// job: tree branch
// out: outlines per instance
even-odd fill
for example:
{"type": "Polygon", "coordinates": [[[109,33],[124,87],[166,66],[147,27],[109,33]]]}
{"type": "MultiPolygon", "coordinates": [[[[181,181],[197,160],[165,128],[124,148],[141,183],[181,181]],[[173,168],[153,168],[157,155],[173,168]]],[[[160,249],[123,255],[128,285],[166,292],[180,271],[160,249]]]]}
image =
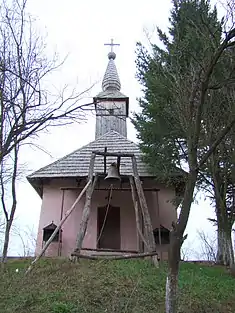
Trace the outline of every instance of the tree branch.
{"type": "Polygon", "coordinates": [[[229,132],[233,127],[235,124],[235,117],[221,132],[218,137],[214,142],[209,149],[204,155],[199,162],[197,167],[196,170],[199,170],[202,166],[204,164],[214,151],[224,138],[229,132]]]}
{"type": "Polygon", "coordinates": [[[198,105],[196,116],[195,126],[193,142],[193,148],[197,148],[199,136],[200,135],[201,119],[202,109],[205,99],[206,95],[206,91],[208,90],[209,81],[213,71],[217,63],[223,52],[226,48],[228,48],[229,41],[235,37],[235,29],[234,27],[226,36],[226,37],[212,58],[210,63],[206,70],[204,77],[204,79],[201,84],[201,92],[200,101],[198,105]]]}

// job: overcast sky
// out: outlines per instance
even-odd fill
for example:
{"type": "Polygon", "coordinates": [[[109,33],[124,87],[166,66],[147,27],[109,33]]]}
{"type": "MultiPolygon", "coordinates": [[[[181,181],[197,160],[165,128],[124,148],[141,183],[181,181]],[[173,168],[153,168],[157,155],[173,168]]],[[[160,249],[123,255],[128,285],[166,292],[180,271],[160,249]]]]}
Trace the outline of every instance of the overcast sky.
{"type": "MultiPolygon", "coordinates": [[[[66,84],[77,89],[81,92],[96,82],[97,83],[88,96],[93,97],[101,90],[101,81],[107,65],[109,48],[103,44],[109,42],[112,37],[120,46],[114,48],[117,55],[116,63],[122,86],[121,91],[130,97],[130,111],[138,111],[138,104],[136,99],[140,94],[140,87],[135,78],[135,46],[137,41],[141,41],[147,44],[146,30],[154,41],[154,30],[156,25],[165,30],[167,29],[169,13],[171,5],[171,0],[147,0],[143,1],[125,0],[114,1],[100,0],[65,0],[29,0],[30,11],[37,19],[37,24],[41,33],[47,34],[46,41],[49,52],[57,51],[62,59],[68,54],[66,62],[61,69],[54,74],[51,82],[52,86],[59,88],[66,84]]],[[[93,140],[95,133],[95,115],[90,113],[87,118],[87,122],[82,124],[76,123],[72,125],[50,129],[48,133],[40,135],[37,144],[50,153],[47,154],[35,148],[25,147],[24,152],[21,156],[21,162],[27,164],[27,171],[25,175],[48,164],[93,140]]],[[[37,231],[41,202],[40,198],[26,180],[19,183],[18,192],[17,225],[33,227],[37,231]]],[[[208,217],[213,215],[213,209],[203,196],[193,205],[187,230],[189,234],[188,241],[191,245],[196,245],[196,229],[204,228],[207,232],[211,232],[213,228],[207,220],[208,217]]],[[[128,128],[128,138],[136,142],[136,136],[134,128],[129,121],[128,128]]],[[[15,238],[10,250],[10,254],[17,254],[19,250],[18,243],[15,238]]]]}

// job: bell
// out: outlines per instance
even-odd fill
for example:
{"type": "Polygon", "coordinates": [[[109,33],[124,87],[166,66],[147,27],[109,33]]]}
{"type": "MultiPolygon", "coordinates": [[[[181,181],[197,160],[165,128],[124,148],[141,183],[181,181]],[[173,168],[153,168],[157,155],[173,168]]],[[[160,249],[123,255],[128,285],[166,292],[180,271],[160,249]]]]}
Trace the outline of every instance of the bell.
{"type": "Polygon", "coordinates": [[[117,165],[115,162],[111,164],[108,170],[107,177],[106,175],[105,180],[113,181],[117,181],[117,180],[121,181],[121,178],[118,171],[117,165]]]}

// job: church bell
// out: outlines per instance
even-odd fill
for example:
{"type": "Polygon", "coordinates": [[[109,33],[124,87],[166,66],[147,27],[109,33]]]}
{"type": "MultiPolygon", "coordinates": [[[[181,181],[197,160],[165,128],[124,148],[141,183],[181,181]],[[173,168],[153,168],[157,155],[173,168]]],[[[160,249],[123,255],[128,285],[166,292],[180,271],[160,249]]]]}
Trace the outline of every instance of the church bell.
{"type": "Polygon", "coordinates": [[[108,170],[107,177],[106,175],[105,180],[112,181],[119,181],[117,180],[121,181],[121,176],[120,178],[119,172],[117,166],[117,165],[115,162],[111,164],[108,170]]]}

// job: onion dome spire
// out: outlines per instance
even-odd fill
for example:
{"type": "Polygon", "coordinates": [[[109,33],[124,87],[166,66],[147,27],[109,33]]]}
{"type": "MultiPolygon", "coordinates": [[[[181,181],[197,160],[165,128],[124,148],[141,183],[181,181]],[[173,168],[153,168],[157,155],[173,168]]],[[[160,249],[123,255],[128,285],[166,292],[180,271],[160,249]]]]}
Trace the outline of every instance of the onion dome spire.
{"type": "Polygon", "coordinates": [[[120,91],[121,87],[120,79],[119,78],[114,60],[115,60],[116,56],[116,55],[113,51],[113,46],[118,45],[113,43],[113,39],[111,39],[111,43],[109,44],[104,44],[111,46],[111,52],[108,53],[108,57],[109,61],[106,69],[102,83],[102,87],[103,91],[112,90],[120,91]]]}

